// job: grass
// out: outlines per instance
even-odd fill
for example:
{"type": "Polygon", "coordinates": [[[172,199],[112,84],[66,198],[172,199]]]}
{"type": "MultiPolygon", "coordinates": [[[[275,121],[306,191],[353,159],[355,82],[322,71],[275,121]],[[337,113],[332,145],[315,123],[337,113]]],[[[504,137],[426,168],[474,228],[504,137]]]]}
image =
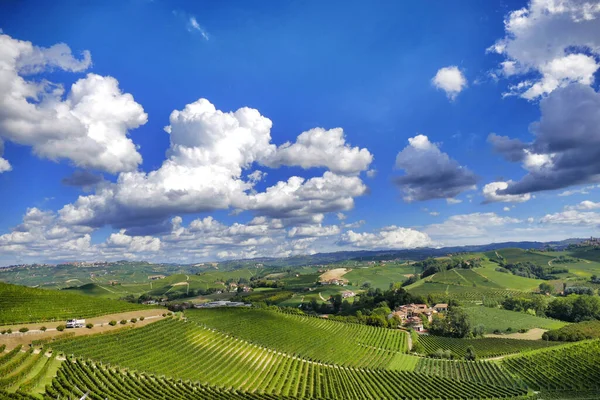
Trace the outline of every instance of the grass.
{"type": "Polygon", "coordinates": [[[536,290],[543,281],[544,280],[521,277],[512,274],[495,271],[499,266],[498,264],[491,262],[486,262],[484,261],[481,268],[476,269],[478,273],[493,282],[501,288],[510,290],[527,291],[531,291],[536,290]]]}
{"type": "Polygon", "coordinates": [[[345,274],[344,278],[349,280],[350,283],[354,286],[361,287],[366,282],[370,282],[372,288],[388,289],[390,284],[396,282],[403,282],[409,278],[405,275],[410,275],[421,272],[419,270],[411,265],[405,264],[399,264],[389,263],[384,265],[362,266],[354,268],[350,272],[345,274]]]}
{"type": "Polygon", "coordinates": [[[550,340],[569,341],[588,339],[596,339],[600,338],[600,321],[597,320],[593,321],[586,321],[572,324],[547,332],[550,340]]]}
{"type": "Polygon", "coordinates": [[[568,324],[561,321],[529,315],[529,314],[496,308],[490,308],[482,306],[472,306],[463,308],[470,318],[473,326],[481,324],[485,327],[486,333],[491,333],[496,330],[506,332],[507,328],[511,328],[513,333],[521,329],[530,329],[534,328],[549,329],[558,329],[568,324]]]}
{"type": "Polygon", "coordinates": [[[91,297],[65,291],[44,290],[15,285],[0,283],[0,324],[9,324],[63,320],[71,318],[84,318],[129,311],[147,309],[147,306],[120,301],[91,297]]]}

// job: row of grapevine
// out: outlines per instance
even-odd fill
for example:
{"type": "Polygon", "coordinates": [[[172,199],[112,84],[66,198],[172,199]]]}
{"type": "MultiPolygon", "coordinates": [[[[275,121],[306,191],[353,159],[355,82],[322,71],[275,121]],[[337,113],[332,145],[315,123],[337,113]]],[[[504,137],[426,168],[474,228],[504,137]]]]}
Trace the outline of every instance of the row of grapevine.
{"type": "Polygon", "coordinates": [[[600,340],[584,342],[571,345],[561,346],[554,349],[542,350],[504,359],[502,365],[511,372],[520,377],[531,387],[537,390],[552,391],[568,391],[573,392],[595,390],[600,393],[600,340]]]}
{"type": "Polygon", "coordinates": [[[504,386],[515,387],[523,387],[522,383],[515,380],[511,374],[505,371],[495,363],[484,361],[459,361],[443,360],[427,358],[420,358],[414,371],[420,373],[456,379],[466,380],[504,386]]]}
{"type": "Polygon", "coordinates": [[[295,354],[318,361],[356,367],[382,368],[388,365],[396,354],[407,352],[407,334],[403,332],[357,324],[351,324],[319,318],[283,313],[275,311],[240,308],[222,309],[186,310],[186,317],[192,321],[259,345],[295,354]]]}
{"type": "Polygon", "coordinates": [[[150,373],[168,378],[198,381],[209,385],[255,393],[262,393],[277,396],[356,399],[373,398],[423,399],[428,398],[466,399],[475,398],[508,398],[525,395],[527,391],[522,388],[487,384],[479,382],[462,381],[404,371],[377,370],[346,367],[305,360],[296,356],[264,348],[240,339],[187,322],[168,319],[137,329],[132,329],[122,332],[74,338],[57,343],[53,346],[69,355],[88,358],[102,363],[150,373]]]}
{"type": "Polygon", "coordinates": [[[68,359],[61,367],[51,385],[47,387],[45,397],[53,399],[66,398],[79,398],[87,394],[88,398],[95,400],[112,399],[171,399],[175,400],[200,399],[280,399],[280,396],[266,396],[218,388],[182,380],[166,378],[161,378],[146,374],[119,370],[98,365],[90,362],[68,359]]]}
{"type": "Polygon", "coordinates": [[[121,301],[105,299],[71,293],[63,291],[45,290],[7,284],[0,282],[0,325],[59,320],[65,320],[71,318],[85,318],[103,315],[143,309],[147,309],[146,306],[121,301]]]}
{"type": "Polygon", "coordinates": [[[461,358],[465,356],[467,347],[472,346],[475,352],[478,357],[494,357],[504,355],[517,353],[525,351],[549,347],[557,345],[556,343],[539,340],[525,340],[501,338],[458,339],[429,335],[421,335],[418,342],[422,345],[425,354],[435,353],[438,349],[449,350],[456,356],[461,358]]]}
{"type": "Polygon", "coordinates": [[[36,353],[32,347],[24,353],[21,346],[19,346],[9,352],[4,354],[0,359],[0,390],[12,393],[18,391],[21,393],[29,393],[39,384],[41,380],[48,376],[48,370],[54,361],[54,355],[48,356],[45,347],[36,353]]]}

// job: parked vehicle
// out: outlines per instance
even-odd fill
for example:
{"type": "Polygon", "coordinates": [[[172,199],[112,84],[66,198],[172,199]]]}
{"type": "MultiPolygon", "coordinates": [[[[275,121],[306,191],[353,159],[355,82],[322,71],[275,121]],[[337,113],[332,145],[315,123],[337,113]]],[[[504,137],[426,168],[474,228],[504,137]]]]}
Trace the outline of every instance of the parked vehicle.
{"type": "Polygon", "coordinates": [[[72,319],[67,321],[66,326],[68,328],[82,328],[85,326],[86,322],[86,320],[84,319],[72,319]]]}

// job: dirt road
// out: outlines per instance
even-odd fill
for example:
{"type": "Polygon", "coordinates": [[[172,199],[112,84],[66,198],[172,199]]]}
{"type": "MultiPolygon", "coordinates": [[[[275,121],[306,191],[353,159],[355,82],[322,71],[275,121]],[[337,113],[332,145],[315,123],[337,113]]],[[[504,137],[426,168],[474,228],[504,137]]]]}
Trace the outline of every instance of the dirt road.
{"type": "Polygon", "coordinates": [[[86,318],[86,323],[91,323],[95,325],[92,329],[82,328],[66,329],[62,332],[55,330],[58,325],[64,325],[66,321],[49,322],[29,324],[7,325],[0,326],[0,331],[11,329],[14,333],[8,334],[0,335],[0,345],[5,344],[8,351],[20,344],[25,345],[29,344],[34,340],[49,338],[62,334],[73,332],[76,336],[93,334],[128,327],[140,327],[159,320],[163,318],[162,314],[167,313],[169,310],[161,309],[148,309],[107,315],[91,318],[86,318]],[[127,320],[127,324],[123,325],[119,323],[113,327],[108,324],[112,320],[119,322],[122,320],[127,320]],[[26,327],[30,330],[24,334],[18,332],[21,327],[26,327]],[[129,321],[134,317],[138,320],[135,324],[129,321]],[[46,332],[39,330],[43,325],[47,328],[46,332]],[[140,317],[144,317],[144,321],[139,321],[140,317]]]}

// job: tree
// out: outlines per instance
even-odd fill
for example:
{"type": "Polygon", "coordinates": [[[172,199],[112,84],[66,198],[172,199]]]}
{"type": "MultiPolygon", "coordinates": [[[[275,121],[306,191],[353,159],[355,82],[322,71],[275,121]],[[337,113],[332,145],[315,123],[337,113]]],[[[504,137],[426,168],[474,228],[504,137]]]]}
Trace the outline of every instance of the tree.
{"type": "Polygon", "coordinates": [[[468,346],[466,350],[465,360],[471,361],[475,361],[477,357],[474,349],[473,346],[468,346]]]}
{"type": "Polygon", "coordinates": [[[552,294],[554,290],[554,287],[551,285],[545,282],[544,282],[539,285],[539,289],[540,293],[547,294],[552,294]]]}

